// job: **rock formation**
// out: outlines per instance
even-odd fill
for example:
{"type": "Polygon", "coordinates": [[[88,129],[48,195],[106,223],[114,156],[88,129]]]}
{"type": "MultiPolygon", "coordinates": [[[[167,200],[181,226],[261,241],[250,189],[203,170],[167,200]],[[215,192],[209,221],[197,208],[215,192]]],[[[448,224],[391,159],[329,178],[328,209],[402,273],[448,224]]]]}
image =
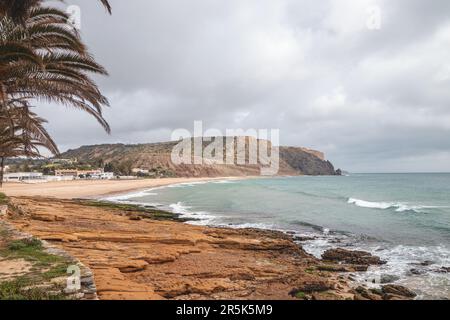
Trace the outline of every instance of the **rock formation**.
{"type": "MultiPolygon", "coordinates": [[[[131,168],[139,168],[147,170],[153,175],[169,177],[210,177],[233,176],[243,176],[260,175],[260,165],[249,164],[243,165],[236,164],[232,165],[217,164],[211,160],[205,159],[204,164],[200,165],[174,164],[171,160],[171,153],[177,142],[167,142],[163,143],[129,145],[119,144],[84,146],[74,150],[69,150],[61,155],[62,158],[77,159],[82,162],[87,163],[97,163],[101,162],[105,164],[110,163],[131,168]]],[[[280,147],[280,166],[279,175],[338,175],[330,161],[325,161],[325,157],[322,152],[304,148],[290,147],[280,147]]],[[[246,155],[248,158],[248,149],[246,155]]]]}

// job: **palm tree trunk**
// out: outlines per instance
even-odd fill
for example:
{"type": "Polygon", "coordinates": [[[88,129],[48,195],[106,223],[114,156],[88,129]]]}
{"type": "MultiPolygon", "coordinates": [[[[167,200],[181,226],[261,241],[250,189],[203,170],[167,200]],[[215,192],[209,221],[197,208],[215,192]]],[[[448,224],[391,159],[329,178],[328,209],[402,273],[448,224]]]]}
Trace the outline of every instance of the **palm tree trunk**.
{"type": "Polygon", "coordinates": [[[4,162],[5,158],[3,157],[1,157],[0,166],[0,189],[3,185],[4,169],[4,162]]]}

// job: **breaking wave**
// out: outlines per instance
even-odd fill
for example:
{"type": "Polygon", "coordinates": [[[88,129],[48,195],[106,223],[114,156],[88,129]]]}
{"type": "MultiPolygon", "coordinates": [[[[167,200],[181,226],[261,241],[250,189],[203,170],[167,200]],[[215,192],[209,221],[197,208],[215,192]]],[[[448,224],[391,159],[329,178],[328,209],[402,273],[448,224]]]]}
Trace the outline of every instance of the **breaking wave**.
{"type": "Polygon", "coordinates": [[[212,221],[218,217],[207,212],[199,211],[191,211],[191,207],[187,206],[181,202],[177,202],[179,203],[174,203],[169,205],[170,210],[174,213],[179,215],[181,218],[188,219],[188,224],[201,225],[207,225],[212,224],[212,221]]]}
{"type": "Polygon", "coordinates": [[[444,207],[436,206],[414,205],[406,203],[398,202],[374,202],[363,200],[353,198],[349,198],[348,201],[349,204],[353,204],[359,207],[377,209],[385,210],[390,209],[395,209],[396,212],[403,212],[412,211],[418,213],[425,213],[424,210],[429,209],[443,208],[444,207]]]}

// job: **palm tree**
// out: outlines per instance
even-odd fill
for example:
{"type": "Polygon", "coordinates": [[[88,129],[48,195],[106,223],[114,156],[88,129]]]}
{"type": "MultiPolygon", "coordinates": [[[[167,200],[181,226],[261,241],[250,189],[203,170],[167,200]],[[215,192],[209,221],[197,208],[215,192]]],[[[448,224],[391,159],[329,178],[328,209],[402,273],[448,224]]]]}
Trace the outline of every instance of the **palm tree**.
{"type": "Polygon", "coordinates": [[[0,188],[3,182],[5,159],[11,157],[17,157],[21,156],[32,157],[41,157],[41,149],[43,148],[48,150],[55,155],[59,154],[58,148],[43,125],[46,121],[38,116],[30,110],[30,107],[25,100],[19,100],[9,103],[5,108],[0,109],[0,188]]]}
{"type": "Polygon", "coordinates": [[[15,23],[8,15],[0,19],[0,102],[4,104],[9,99],[39,99],[48,102],[53,102],[79,108],[94,116],[107,132],[111,130],[102,115],[102,107],[109,105],[107,99],[102,95],[97,86],[89,77],[89,73],[107,75],[107,71],[90,56],[80,38],[78,32],[67,24],[68,16],[63,12],[55,8],[33,7],[29,11],[24,24],[15,23]]]}
{"type": "MultiPolygon", "coordinates": [[[[61,104],[81,109],[94,116],[107,132],[111,132],[109,126],[102,115],[102,108],[109,105],[107,99],[102,95],[97,86],[89,77],[91,73],[106,75],[106,70],[93,59],[86,49],[77,31],[68,24],[69,16],[56,8],[41,6],[43,0],[0,0],[0,187],[3,180],[4,164],[5,158],[18,156],[39,157],[41,148],[45,148],[54,154],[58,154],[57,146],[43,126],[46,121],[30,111],[29,101],[42,100],[61,104]]],[[[100,0],[110,13],[111,8],[107,0],[100,0]]]]}
{"type": "MultiPolygon", "coordinates": [[[[35,7],[42,5],[43,0],[0,0],[0,16],[8,16],[12,18],[16,22],[23,22],[26,18],[29,9],[35,7]]],[[[112,9],[108,1],[108,0],[99,0],[104,6],[111,15],[112,9]]],[[[64,0],[59,0],[62,2],[64,0]]]]}

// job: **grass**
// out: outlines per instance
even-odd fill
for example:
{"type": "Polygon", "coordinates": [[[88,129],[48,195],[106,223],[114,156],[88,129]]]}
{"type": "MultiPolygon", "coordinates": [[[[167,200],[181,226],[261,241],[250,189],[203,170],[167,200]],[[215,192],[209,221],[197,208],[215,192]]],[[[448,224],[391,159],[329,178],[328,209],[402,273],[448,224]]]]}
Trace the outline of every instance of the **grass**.
{"type": "Polygon", "coordinates": [[[6,229],[2,228],[1,224],[0,226],[0,242],[1,240],[1,239],[6,238],[9,236],[10,232],[6,229]]]}
{"type": "Polygon", "coordinates": [[[65,297],[61,294],[53,294],[49,292],[44,289],[35,287],[31,287],[34,283],[34,281],[26,277],[19,277],[11,281],[1,282],[0,285],[0,300],[64,300],[65,297]]]}
{"type": "Polygon", "coordinates": [[[49,270],[43,273],[42,276],[44,279],[49,280],[65,276],[67,276],[67,274],[68,264],[60,264],[53,267],[49,270]]]}
{"type": "Polygon", "coordinates": [[[303,292],[300,291],[296,293],[295,296],[296,298],[300,299],[304,299],[306,298],[306,294],[303,292]]]}
{"type": "Polygon", "coordinates": [[[50,280],[67,275],[66,271],[71,262],[65,258],[47,253],[40,240],[32,238],[18,240],[10,241],[4,248],[0,249],[0,256],[7,259],[23,259],[32,263],[33,266],[29,273],[9,281],[0,282],[0,300],[60,300],[65,298],[63,294],[59,293],[62,289],[52,285],[52,290],[47,290],[39,287],[39,285],[46,284],[50,280]],[[50,292],[54,289],[55,292],[50,292]]]}
{"type": "Polygon", "coordinates": [[[313,274],[315,271],[315,269],[313,268],[307,268],[306,267],[305,272],[309,274],[313,274]]]}
{"type": "Polygon", "coordinates": [[[9,203],[8,199],[6,195],[2,193],[0,193],[0,205],[7,205],[9,203]]]}
{"type": "Polygon", "coordinates": [[[337,272],[346,272],[347,270],[345,267],[337,265],[320,265],[316,268],[320,271],[337,272]]]}
{"type": "Polygon", "coordinates": [[[28,239],[24,239],[12,241],[9,243],[5,249],[0,250],[0,254],[4,257],[11,259],[23,259],[27,261],[32,262],[40,266],[51,266],[56,263],[60,263],[65,260],[63,257],[58,256],[47,253],[44,249],[40,240],[33,238],[28,239]]]}
{"type": "Polygon", "coordinates": [[[104,201],[77,200],[78,204],[85,205],[95,207],[108,209],[120,211],[128,213],[129,215],[134,214],[138,214],[142,218],[146,219],[159,220],[182,221],[186,221],[185,219],[181,219],[178,214],[173,213],[155,208],[156,207],[143,206],[127,204],[122,204],[104,201]]]}
{"type": "MultiPolygon", "coordinates": [[[[68,266],[73,263],[69,259],[59,256],[47,253],[41,241],[35,238],[28,238],[17,240],[11,240],[11,232],[5,229],[0,226],[0,256],[2,259],[17,260],[22,259],[32,264],[30,271],[23,275],[7,281],[0,282],[0,300],[62,300],[66,298],[57,284],[50,284],[49,281],[53,279],[65,276],[68,266]],[[45,288],[40,286],[45,284],[45,288]]],[[[9,205],[8,198],[2,193],[0,193],[0,205],[9,205]]]]}

